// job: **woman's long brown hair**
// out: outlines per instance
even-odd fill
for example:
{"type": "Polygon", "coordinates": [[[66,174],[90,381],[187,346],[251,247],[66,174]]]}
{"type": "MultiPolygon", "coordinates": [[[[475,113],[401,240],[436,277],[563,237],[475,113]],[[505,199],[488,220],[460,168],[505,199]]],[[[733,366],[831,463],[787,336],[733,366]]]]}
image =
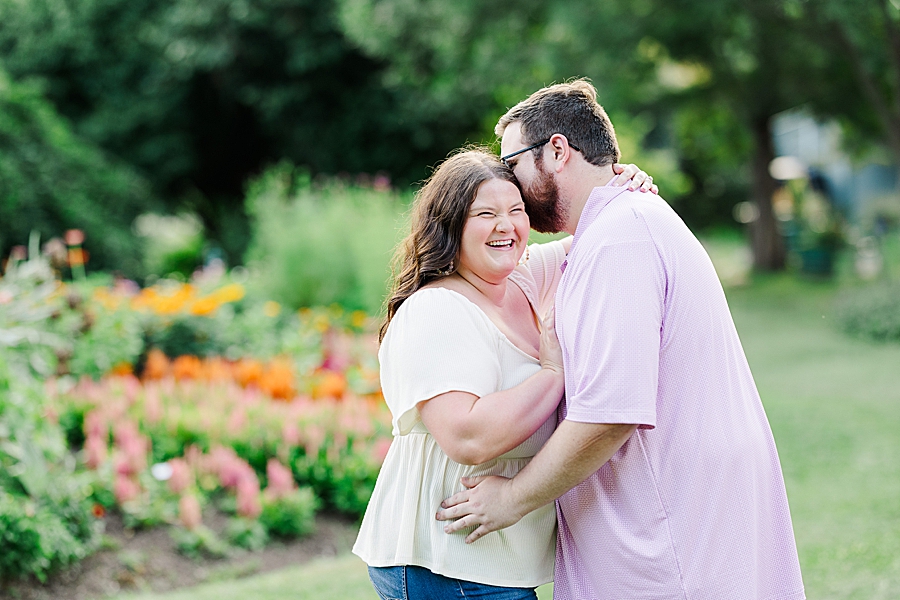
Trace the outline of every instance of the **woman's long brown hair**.
{"type": "Polygon", "coordinates": [[[446,276],[446,270],[458,257],[462,235],[470,207],[480,186],[489,179],[502,179],[520,187],[512,172],[488,148],[471,148],[452,155],[440,164],[417,194],[411,212],[411,232],[398,246],[394,259],[394,278],[390,294],[386,302],[386,316],[379,333],[379,342],[383,339],[391,320],[405,300],[419,289],[431,282],[446,276]]]}

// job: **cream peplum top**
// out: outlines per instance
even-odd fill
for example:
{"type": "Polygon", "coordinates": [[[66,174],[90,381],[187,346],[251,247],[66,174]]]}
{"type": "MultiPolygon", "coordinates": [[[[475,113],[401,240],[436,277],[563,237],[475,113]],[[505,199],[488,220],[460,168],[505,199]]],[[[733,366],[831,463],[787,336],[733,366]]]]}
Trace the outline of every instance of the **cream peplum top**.
{"type": "MultiPolygon", "coordinates": [[[[393,417],[393,439],[368,506],[353,552],[371,566],[418,565],[445,576],[491,585],[514,587],[535,587],[552,580],[556,542],[556,515],[553,503],[536,510],[508,529],[488,534],[469,546],[463,542],[470,530],[447,535],[435,515],[442,500],[463,489],[460,477],[487,475],[514,476],[529,462],[556,428],[555,413],[529,439],[495,460],[476,466],[460,465],[445,455],[420,419],[416,404],[448,391],[464,391],[480,396],[514,387],[541,368],[538,361],[512,344],[479,307],[457,292],[441,288],[428,288],[417,291],[403,303],[392,320],[379,351],[382,390],[393,417]]],[[[529,259],[509,276],[522,289],[537,314],[543,316],[553,302],[565,253],[560,242],[530,246],[529,259]]]]}

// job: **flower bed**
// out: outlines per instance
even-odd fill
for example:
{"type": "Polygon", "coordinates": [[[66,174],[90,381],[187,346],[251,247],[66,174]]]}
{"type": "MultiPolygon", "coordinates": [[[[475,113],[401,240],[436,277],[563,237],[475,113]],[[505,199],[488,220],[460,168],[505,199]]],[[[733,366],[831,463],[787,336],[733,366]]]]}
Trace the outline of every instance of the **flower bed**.
{"type": "MultiPolygon", "coordinates": [[[[116,468],[118,481],[146,469],[148,465],[223,448],[231,449],[263,482],[268,479],[267,470],[273,459],[288,467],[297,483],[309,486],[327,507],[351,514],[362,514],[390,441],[390,416],[377,395],[363,396],[345,393],[342,398],[298,396],[289,401],[279,401],[254,386],[244,388],[232,380],[176,380],[172,378],[142,382],[133,376],[112,376],[97,382],[85,379],[65,393],[51,392],[52,402],[73,448],[80,447],[83,464],[98,470],[118,456],[132,456],[132,469],[116,468]],[[131,440],[144,435],[141,445],[131,440]]],[[[217,480],[201,486],[207,493],[230,487],[217,480]]],[[[128,488],[123,482],[112,487],[128,488]]]]}
{"type": "Polygon", "coordinates": [[[0,457],[7,474],[0,489],[0,531],[25,541],[0,562],[0,577],[35,574],[42,577],[55,567],[80,558],[96,547],[95,523],[111,510],[120,512],[130,528],[170,524],[179,548],[188,555],[220,555],[233,546],[258,549],[271,537],[292,537],[309,532],[316,509],[323,507],[353,515],[361,515],[390,442],[390,418],[380,396],[372,323],[364,314],[333,307],[287,311],[275,302],[249,297],[242,285],[220,274],[202,275],[192,284],[166,280],[143,290],[125,281],[61,283],[40,259],[11,265],[0,282],[0,321],[7,330],[0,340],[0,366],[11,372],[0,392],[0,457]],[[200,515],[207,504],[234,515],[222,540],[205,526],[200,515]],[[40,463],[59,478],[55,485],[38,489],[26,473],[40,463]],[[9,454],[14,442],[35,456],[9,454]],[[61,546],[51,552],[51,539],[61,546]]]}

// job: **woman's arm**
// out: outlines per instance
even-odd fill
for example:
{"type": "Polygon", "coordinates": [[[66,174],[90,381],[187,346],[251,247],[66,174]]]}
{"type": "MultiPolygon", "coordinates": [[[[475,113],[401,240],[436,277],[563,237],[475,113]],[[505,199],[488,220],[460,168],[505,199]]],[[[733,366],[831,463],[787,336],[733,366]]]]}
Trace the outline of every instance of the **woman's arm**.
{"type": "Polygon", "coordinates": [[[561,356],[552,314],[544,322],[541,337],[541,370],[513,388],[479,397],[467,392],[455,391],[438,395],[417,405],[423,422],[446,455],[460,464],[474,465],[489,461],[514,448],[531,436],[555,412],[564,390],[564,379],[561,356]]]}

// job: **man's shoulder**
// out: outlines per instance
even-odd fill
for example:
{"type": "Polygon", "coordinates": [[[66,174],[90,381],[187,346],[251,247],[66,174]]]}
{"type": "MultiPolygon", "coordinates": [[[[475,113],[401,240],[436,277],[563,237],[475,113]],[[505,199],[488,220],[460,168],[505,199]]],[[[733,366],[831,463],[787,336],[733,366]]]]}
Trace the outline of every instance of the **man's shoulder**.
{"type": "MultiPolygon", "coordinates": [[[[596,243],[606,245],[629,241],[652,240],[647,220],[653,221],[659,218],[655,213],[661,209],[655,202],[649,202],[641,196],[650,195],[635,191],[631,192],[627,191],[616,196],[596,217],[585,229],[583,237],[592,239],[596,243]]],[[[659,201],[662,205],[667,206],[664,201],[659,201]]]]}

